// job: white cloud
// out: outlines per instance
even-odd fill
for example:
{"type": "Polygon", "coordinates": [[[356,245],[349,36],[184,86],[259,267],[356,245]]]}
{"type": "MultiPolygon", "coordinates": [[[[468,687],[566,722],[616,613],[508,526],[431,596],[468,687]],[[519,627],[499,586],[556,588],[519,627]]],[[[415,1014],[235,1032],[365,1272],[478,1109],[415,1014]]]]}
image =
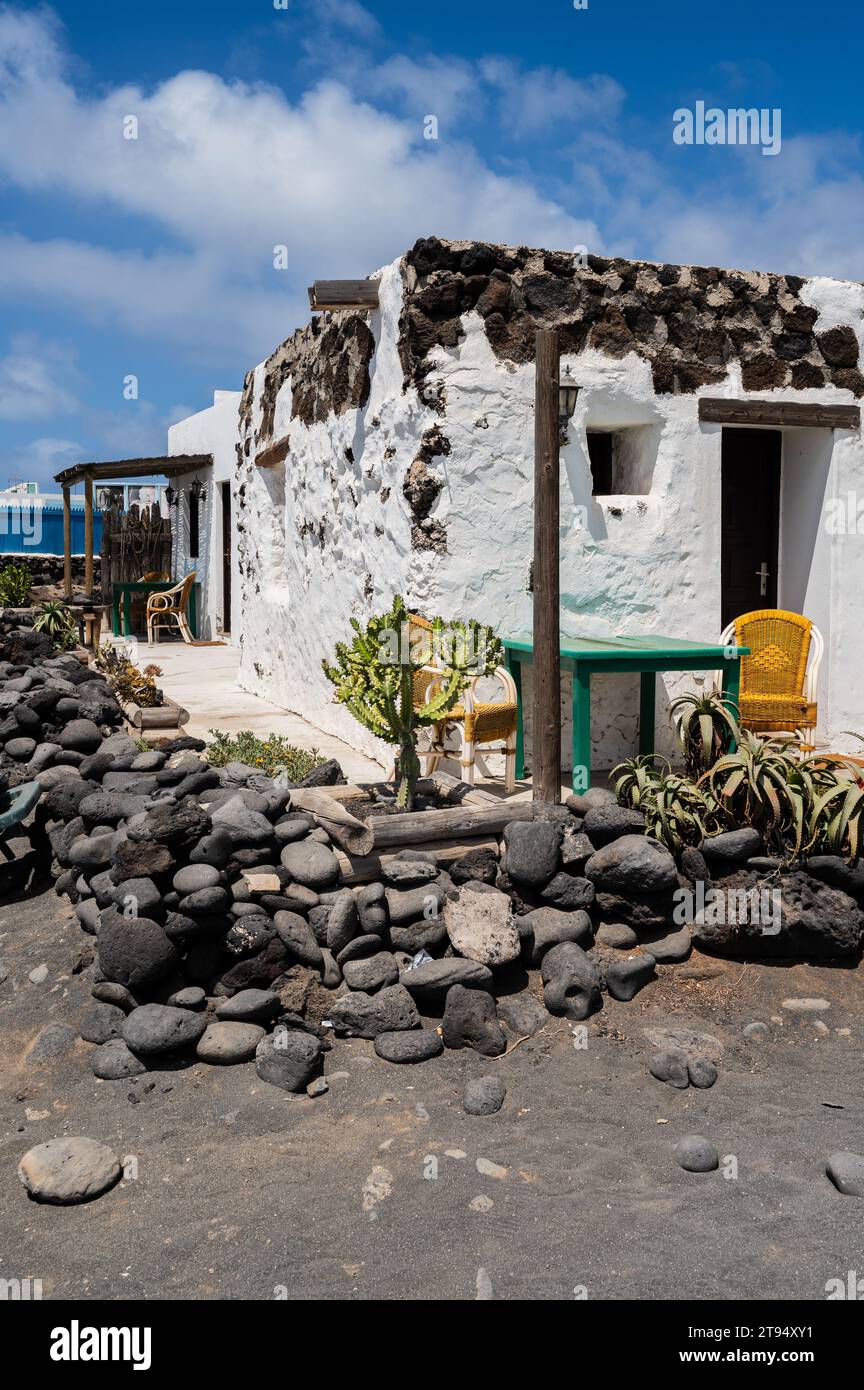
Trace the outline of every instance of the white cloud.
{"type": "Polygon", "coordinates": [[[573,139],[584,125],[595,128],[611,121],[619,115],[625,99],[624,89],[613,78],[603,75],[594,75],[578,80],[561,70],[545,67],[524,71],[508,59],[490,58],[482,61],[479,66],[483,81],[499,93],[501,118],[503,126],[520,135],[535,135],[547,130],[554,131],[562,145],[573,139]]]}
{"type": "Polygon", "coordinates": [[[73,354],[57,344],[42,342],[32,335],[18,335],[12,341],[8,354],[0,360],[0,420],[21,421],[35,419],[49,419],[75,412],[78,408],[77,396],[73,388],[78,377],[73,354]]]}
{"type": "MultiPolygon", "coordinates": [[[[475,237],[563,247],[599,242],[599,232],[538,193],[528,180],[497,175],[468,144],[424,141],[420,121],[400,118],[356,98],[341,84],[327,79],[308,91],[295,106],[273,86],[230,82],[204,72],[184,72],[146,92],[129,86],[92,98],[79,96],[67,80],[54,28],[27,24],[27,65],[20,64],[21,32],[5,13],[0,20],[0,52],[13,55],[0,69],[0,175],[24,190],[60,194],[145,219],[145,230],[164,245],[154,252],[121,251],[64,239],[39,244],[14,234],[0,238],[0,293],[35,295],[73,305],[91,321],[120,323],[131,331],[219,354],[219,345],[264,353],[308,316],[304,287],[316,277],[362,275],[401,253],[420,235],[475,237]],[[290,270],[280,276],[273,268],[273,247],[287,244],[290,270]],[[123,139],[123,119],[137,116],[139,139],[123,139]]],[[[391,79],[407,83],[418,74],[406,67],[392,69],[391,79]]]]}
{"type": "Polygon", "coordinates": [[[335,25],[346,29],[356,35],[366,38],[374,36],[380,30],[380,25],[372,13],[355,0],[313,0],[316,18],[328,21],[335,25]]]}
{"type": "Polygon", "coordinates": [[[63,469],[73,465],[82,459],[82,446],[75,441],[54,437],[40,437],[25,445],[14,447],[4,455],[5,470],[0,481],[0,486],[7,486],[16,481],[34,481],[42,485],[43,490],[51,490],[54,475],[63,469]]]}

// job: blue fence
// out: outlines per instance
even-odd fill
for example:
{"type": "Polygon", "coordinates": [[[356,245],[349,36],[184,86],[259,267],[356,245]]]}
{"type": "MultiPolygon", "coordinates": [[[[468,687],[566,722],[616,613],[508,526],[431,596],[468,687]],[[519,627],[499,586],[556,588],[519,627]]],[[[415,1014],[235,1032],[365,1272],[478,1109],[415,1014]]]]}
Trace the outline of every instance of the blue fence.
{"type": "MultiPolygon", "coordinates": [[[[43,554],[60,556],[64,553],[63,530],[63,506],[31,506],[24,497],[21,505],[0,505],[0,555],[16,554],[23,555],[43,554]]],[[[73,508],[71,514],[71,550],[73,555],[84,555],[84,513],[82,508],[73,508]]],[[[98,555],[101,544],[103,524],[101,511],[94,510],[94,553],[98,555]]]]}

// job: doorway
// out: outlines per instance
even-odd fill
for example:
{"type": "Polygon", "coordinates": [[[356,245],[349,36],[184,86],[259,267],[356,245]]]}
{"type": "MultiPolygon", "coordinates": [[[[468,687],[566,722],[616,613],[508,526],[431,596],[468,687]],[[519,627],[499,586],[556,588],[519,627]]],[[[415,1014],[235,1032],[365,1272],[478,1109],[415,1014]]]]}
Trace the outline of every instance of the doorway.
{"type": "Polygon", "coordinates": [[[223,634],[230,635],[231,629],[231,604],[232,600],[231,587],[232,518],[231,509],[231,482],[221,482],[222,523],[222,626],[223,634]]]}
{"type": "Polygon", "coordinates": [[[721,625],[723,629],[739,615],[752,611],[777,606],[777,583],[782,435],[780,430],[725,428],[722,435],[721,568],[721,625]]]}

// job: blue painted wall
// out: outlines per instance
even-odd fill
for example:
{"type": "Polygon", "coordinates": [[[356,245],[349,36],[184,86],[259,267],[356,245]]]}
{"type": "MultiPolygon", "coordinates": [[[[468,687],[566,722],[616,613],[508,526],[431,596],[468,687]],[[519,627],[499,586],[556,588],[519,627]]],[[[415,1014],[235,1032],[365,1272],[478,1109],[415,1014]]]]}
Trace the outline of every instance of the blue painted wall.
{"type": "MultiPolygon", "coordinates": [[[[63,555],[63,507],[59,505],[39,508],[22,517],[16,508],[0,507],[0,555],[16,554],[20,555],[37,554],[63,555]]],[[[71,516],[71,547],[73,555],[84,555],[84,510],[73,508],[71,516]]],[[[94,553],[98,555],[101,544],[103,524],[101,510],[94,512],[94,553]]]]}

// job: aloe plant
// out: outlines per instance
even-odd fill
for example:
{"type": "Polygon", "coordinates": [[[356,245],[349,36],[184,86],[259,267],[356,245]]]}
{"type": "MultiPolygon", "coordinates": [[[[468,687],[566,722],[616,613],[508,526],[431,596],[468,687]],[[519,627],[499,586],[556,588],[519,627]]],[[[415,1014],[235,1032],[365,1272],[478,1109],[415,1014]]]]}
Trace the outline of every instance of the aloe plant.
{"type": "Polygon", "coordinates": [[[34,629],[42,633],[52,641],[55,650],[66,652],[78,644],[78,627],[73,614],[66,606],[58,601],[46,601],[41,606],[33,622],[34,629]]]}
{"type": "Polygon", "coordinates": [[[711,691],[700,694],[687,693],[674,700],[669,709],[683,750],[686,770],[692,778],[697,778],[710,768],[740,740],[737,705],[723,693],[711,691]]]}
{"type": "Polygon", "coordinates": [[[397,806],[412,810],[420,768],[416,742],[416,729],[441,721],[454,709],[469,682],[474,676],[491,674],[503,659],[503,648],[490,629],[472,620],[448,623],[436,617],[426,629],[413,625],[403,599],[397,595],[389,612],[372,618],[364,630],[356,619],[350,620],[355,633],[352,644],[338,643],[334,663],[322,662],[324,673],[336,688],[335,697],[373,734],[398,748],[398,785],[397,806]],[[415,706],[414,677],[436,653],[443,657],[441,673],[423,702],[415,706]]]}
{"type": "Polygon", "coordinates": [[[734,753],[723,755],[700,779],[698,784],[707,786],[734,826],[753,826],[780,850],[788,850],[790,834],[793,852],[800,852],[803,844],[807,807],[813,792],[812,777],[805,768],[785,751],[793,741],[762,738],[748,731],[742,731],[740,744],[734,753]]]}
{"type": "Polygon", "coordinates": [[[665,763],[667,774],[671,769],[667,761],[650,754],[624,760],[612,770],[611,776],[617,801],[621,804],[636,809],[641,809],[650,798],[664,774],[657,765],[658,760],[665,763]]]}
{"type": "Polygon", "coordinates": [[[646,820],[646,833],[663,844],[677,857],[685,846],[698,846],[705,839],[724,827],[722,812],[709,788],[702,788],[687,777],[670,773],[663,776],[654,786],[643,807],[646,820]]]}

